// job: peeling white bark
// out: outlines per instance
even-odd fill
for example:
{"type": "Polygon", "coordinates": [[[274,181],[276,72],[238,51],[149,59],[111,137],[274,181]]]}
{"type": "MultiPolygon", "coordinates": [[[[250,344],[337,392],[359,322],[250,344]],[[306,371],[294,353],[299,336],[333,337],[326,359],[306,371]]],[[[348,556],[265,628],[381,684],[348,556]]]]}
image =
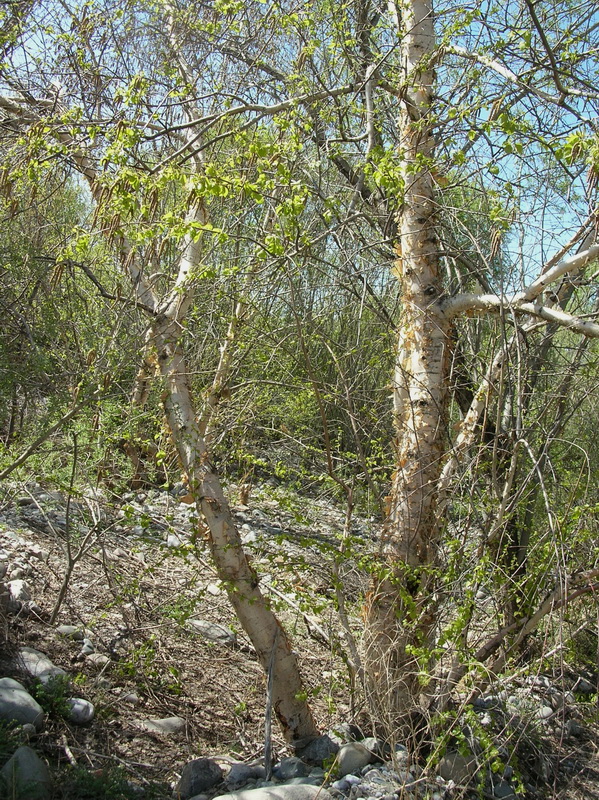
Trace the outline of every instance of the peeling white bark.
{"type": "Polygon", "coordinates": [[[394,415],[397,440],[397,467],[393,480],[390,511],[385,527],[382,548],[383,572],[375,580],[367,608],[366,667],[372,706],[388,735],[396,735],[411,708],[417,704],[419,692],[419,666],[410,646],[425,644],[434,618],[428,567],[435,563],[440,532],[436,515],[437,484],[446,446],[446,416],[448,401],[450,350],[450,323],[441,301],[443,290],[438,241],[435,230],[435,202],[433,172],[434,145],[429,119],[434,75],[432,65],[435,43],[432,10],[429,0],[413,0],[402,5],[402,49],[406,86],[400,117],[402,172],[405,188],[402,209],[398,217],[399,239],[394,272],[399,282],[402,303],[393,386],[394,415]]]}
{"type": "Polygon", "coordinates": [[[292,651],[290,642],[260,590],[258,577],[245,556],[235,522],[221,485],[209,462],[209,456],[197,423],[187,377],[188,373],[180,342],[180,327],[178,321],[163,316],[157,318],[153,324],[153,335],[161,373],[165,382],[164,407],[180,459],[188,477],[190,489],[209,528],[209,544],[217,571],[242,626],[250,638],[265,672],[273,663],[273,707],[287,741],[291,742],[319,735],[316,726],[304,697],[303,686],[295,655],[292,651]]]}

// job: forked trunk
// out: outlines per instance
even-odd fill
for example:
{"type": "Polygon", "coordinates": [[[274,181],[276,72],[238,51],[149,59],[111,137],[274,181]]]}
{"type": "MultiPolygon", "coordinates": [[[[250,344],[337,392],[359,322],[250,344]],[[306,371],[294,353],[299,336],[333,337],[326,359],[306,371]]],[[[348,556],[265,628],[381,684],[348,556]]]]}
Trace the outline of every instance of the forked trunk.
{"type": "Polygon", "coordinates": [[[399,282],[402,301],[393,386],[394,417],[397,440],[397,464],[392,487],[389,513],[383,534],[381,571],[374,580],[367,607],[366,660],[371,708],[387,736],[398,736],[411,711],[417,706],[421,688],[420,676],[426,668],[426,647],[434,621],[432,567],[436,560],[439,535],[436,507],[437,486],[445,447],[450,345],[450,324],[443,312],[443,294],[438,243],[435,228],[435,205],[433,173],[433,141],[429,118],[433,73],[434,30],[430,2],[407,2],[402,5],[402,43],[406,85],[400,118],[400,149],[405,193],[403,206],[398,218],[399,238],[394,272],[399,282]]]}

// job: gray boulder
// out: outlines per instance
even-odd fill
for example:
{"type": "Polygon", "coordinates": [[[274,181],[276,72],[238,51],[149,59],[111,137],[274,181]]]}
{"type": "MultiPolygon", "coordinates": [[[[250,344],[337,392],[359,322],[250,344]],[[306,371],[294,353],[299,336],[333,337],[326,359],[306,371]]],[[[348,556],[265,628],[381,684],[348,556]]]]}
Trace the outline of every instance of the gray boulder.
{"type": "Polygon", "coordinates": [[[256,773],[255,768],[242,762],[238,762],[231,765],[229,772],[226,777],[225,782],[228,788],[232,788],[246,784],[250,780],[254,779],[258,777],[256,773]]]}
{"type": "Polygon", "coordinates": [[[83,725],[88,723],[93,719],[95,712],[94,705],[90,702],[81,698],[70,698],[66,701],[69,708],[68,716],[69,720],[75,724],[83,725]]]}
{"type": "Polygon", "coordinates": [[[362,744],[358,742],[350,742],[341,746],[337,755],[337,772],[340,777],[350,774],[356,774],[374,759],[372,752],[362,744]]]}
{"type": "Polygon", "coordinates": [[[500,800],[517,800],[517,796],[513,787],[505,780],[502,779],[497,782],[493,788],[493,796],[496,798],[500,798],[500,800]]]}
{"type": "Polygon", "coordinates": [[[204,620],[196,619],[188,619],[186,624],[192,630],[210,641],[231,646],[236,645],[237,641],[236,636],[231,630],[219,624],[204,620]]]}
{"type": "Polygon", "coordinates": [[[57,633],[66,638],[78,641],[83,641],[84,637],[84,632],[81,628],[77,626],[64,624],[65,625],[58,625],[56,629],[57,633]]]}
{"type": "Polygon", "coordinates": [[[166,735],[184,732],[186,728],[186,723],[184,719],[177,716],[165,718],[151,719],[141,720],[138,725],[146,732],[166,735]]]}
{"type": "Polygon", "coordinates": [[[223,772],[219,765],[211,759],[205,758],[198,758],[184,765],[178,787],[178,797],[187,800],[195,795],[202,793],[212,788],[222,781],[223,777],[223,772]]]}
{"type": "Polygon", "coordinates": [[[219,796],[221,800],[333,800],[331,795],[327,790],[320,787],[305,784],[301,785],[288,785],[272,786],[254,789],[243,790],[226,794],[219,796]]]}
{"type": "Polygon", "coordinates": [[[294,757],[289,757],[281,760],[281,762],[273,769],[273,774],[278,780],[286,781],[297,778],[302,778],[308,776],[310,769],[300,758],[294,757]]]}
{"type": "Polygon", "coordinates": [[[440,776],[446,781],[452,780],[456,784],[462,786],[469,784],[478,770],[477,759],[473,756],[464,756],[456,752],[447,752],[440,762],[437,771],[440,776]]]}
{"type": "Polygon", "coordinates": [[[37,678],[45,685],[54,679],[58,676],[66,676],[67,674],[62,668],[58,667],[43,653],[33,648],[25,647],[20,649],[16,659],[16,666],[31,676],[37,678]]]}
{"type": "Polygon", "coordinates": [[[26,581],[19,579],[13,579],[8,582],[7,586],[12,600],[22,603],[31,600],[31,591],[29,586],[26,581]]]}
{"type": "Polygon", "coordinates": [[[296,745],[296,753],[306,763],[320,766],[339,751],[339,744],[333,740],[330,736],[326,734],[313,739],[307,743],[302,745],[296,745]]]}
{"type": "Polygon", "coordinates": [[[8,797],[22,798],[26,800],[50,800],[52,793],[52,782],[49,770],[47,766],[31,747],[21,746],[13,755],[0,772],[8,790],[8,797]]]}
{"type": "Polygon", "coordinates": [[[0,683],[0,719],[6,722],[16,722],[20,724],[33,724],[38,732],[42,729],[44,721],[44,713],[42,708],[19,682],[10,678],[1,678],[0,683]]]}

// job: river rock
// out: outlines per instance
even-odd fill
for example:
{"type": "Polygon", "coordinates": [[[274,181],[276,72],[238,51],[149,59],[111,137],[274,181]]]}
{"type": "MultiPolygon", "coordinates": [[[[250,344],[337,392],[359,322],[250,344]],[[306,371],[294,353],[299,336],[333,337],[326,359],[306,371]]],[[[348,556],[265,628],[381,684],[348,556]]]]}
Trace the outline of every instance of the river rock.
{"type": "Polygon", "coordinates": [[[225,780],[228,789],[233,787],[245,785],[248,781],[258,777],[255,772],[255,768],[244,763],[241,762],[232,764],[225,780]]]}
{"type": "Polygon", "coordinates": [[[178,787],[178,796],[183,800],[187,800],[195,795],[199,794],[212,788],[222,781],[223,776],[223,772],[219,765],[211,759],[205,758],[198,758],[184,765],[178,787]]]}
{"type": "Polygon", "coordinates": [[[1,678],[0,683],[0,719],[7,722],[13,721],[22,724],[33,724],[38,732],[42,729],[44,721],[44,713],[41,707],[19,682],[10,678],[1,678]]]}
{"type": "Polygon", "coordinates": [[[273,769],[273,774],[278,780],[286,781],[297,778],[302,778],[308,776],[309,772],[309,768],[299,757],[289,757],[281,760],[281,762],[273,769]]]}
{"type": "Polygon", "coordinates": [[[67,673],[62,668],[58,667],[43,653],[33,648],[25,647],[19,650],[16,660],[17,667],[33,677],[37,678],[45,685],[59,676],[66,676],[67,673]]]}
{"type": "Polygon", "coordinates": [[[79,641],[84,641],[84,632],[80,627],[72,625],[64,625],[59,625],[56,629],[57,633],[64,637],[74,640],[79,641]]]}
{"type": "Polygon", "coordinates": [[[501,779],[494,785],[493,790],[493,796],[502,800],[517,800],[517,796],[513,787],[505,780],[501,779]]]}
{"type": "Polygon", "coordinates": [[[81,698],[70,698],[66,701],[69,708],[68,715],[69,720],[75,724],[83,725],[88,723],[93,719],[95,712],[94,705],[90,702],[81,698]]]}
{"type": "Polygon", "coordinates": [[[231,630],[219,624],[204,620],[196,619],[188,619],[186,625],[195,632],[207,639],[214,642],[231,646],[236,645],[237,641],[236,636],[231,630]]]}
{"type": "Polygon", "coordinates": [[[97,666],[102,667],[110,663],[110,658],[104,654],[95,652],[86,656],[86,661],[92,663],[97,666]]]}
{"type": "Polygon", "coordinates": [[[320,766],[339,751],[339,744],[332,739],[329,735],[326,734],[315,738],[304,745],[296,745],[296,754],[306,763],[320,766]]]}
{"type": "Polygon", "coordinates": [[[478,765],[475,756],[464,756],[456,752],[447,752],[440,762],[437,769],[438,774],[446,781],[451,781],[460,786],[465,786],[473,779],[478,769],[478,765]]]}
{"type": "Polygon", "coordinates": [[[164,735],[180,733],[185,731],[186,727],[186,723],[184,719],[175,715],[174,717],[142,720],[138,724],[145,732],[155,733],[164,735]]]}
{"type": "Polygon", "coordinates": [[[32,597],[30,588],[26,581],[19,579],[15,579],[7,582],[7,586],[12,601],[21,603],[29,601],[32,597]]]}
{"type": "Polygon", "coordinates": [[[350,742],[340,746],[337,756],[337,771],[340,777],[353,773],[357,773],[373,760],[373,755],[369,749],[359,742],[350,742]]]}
{"type": "Polygon", "coordinates": [[[300,785],[289,785],[271,786],[253,789],[242,790],[218,796],[220,800],[332,800],[332,795],[325,789],[321,787],[304,784],[300,785]]]}
{"type": "Polygon", "coordinates": [[[27,746],[23,746],[18,748],[0,772],[5,782],[8,792],[7,797],[24,798],[28,800],[50,800],[52,793],[52,781],[49,770],[46,764],[33,749],[27,746]]]}

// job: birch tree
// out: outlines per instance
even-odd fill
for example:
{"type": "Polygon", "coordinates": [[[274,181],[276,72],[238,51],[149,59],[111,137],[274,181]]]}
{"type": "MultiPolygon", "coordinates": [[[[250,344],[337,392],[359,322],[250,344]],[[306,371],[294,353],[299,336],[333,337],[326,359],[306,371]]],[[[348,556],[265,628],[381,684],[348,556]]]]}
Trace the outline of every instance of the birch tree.
{"type": "MultiPolygon", "coordinates": [[[[397,736],[413,710],[441,706],[473,661],[500,670],[513,650],[546,616],[568,602],[568,583],[579,597],[592,588],[597,565],[575,570],[564,584],[549,587],[533,608],[471,645],[464,622],[446,679],[435,681],[443,624],[455,611],[443,606],[444,533],[459,477],[475,446],[490,433],[497,451],[501,424],[492,433],[485,416],[507,419],[506,369],[523,362],[526,343],[534,339],[595,339],[599,334],[593,295],[596,290],[595,191],[598,155],[594,12],[589,3],[552,8],[529,3],[501,8],[432,6],[430,0],[409,0],[384,6],[365,0],[343,7],[322,1],[308,12],[289,3],[223,2],[208,6],[133,3],[124,11],[99,2],[80,8],[46,3],[53,25],[22,39],[23,51],[37,58],[15,57],[3,67],[2,126],[13,146],[12,157],[34,164],[53,157],[63,160],[87,182],[95,214],[89,229],[107,239],[129,287],[125,297],[145,318],[165,388],[165,409],[191,488],[210,527],[213,556],[233,603],[265,667],[276,640],[279,716],[290,740],[316,734],[291,650],[259,591],[259,581],[246,560],[205,440],[212,404],[230,360],[231,339],[227,337],[205,413],[197,424],[185,351],[187,323],[196,298],[212,291],[213,276],[230,257],[232,219],[251,265],[259,255],[268,275],[277,276],[283,266],[297,273],[320,258],[339,270],[360,257],[385,266],[393,280],[396,304],[389,302],[389,281],[367,286],[395,325],[396,348],[391,390],[396,462],[382,540],[367,601],[364,646],[367,694],[374,714],[388,736],[397,736]],[[482,370],[470,370],[460,397],[457,365],[494,337],[501,340],[482,370]]],[[[487,552],[510,516],[520,453],[531,452],[520,418],[510,434],[505,470],[490,469],[497,507],[477,546],[487,552]]],[[[544,460],[533,453],[537,476],[544,460]]]]}

